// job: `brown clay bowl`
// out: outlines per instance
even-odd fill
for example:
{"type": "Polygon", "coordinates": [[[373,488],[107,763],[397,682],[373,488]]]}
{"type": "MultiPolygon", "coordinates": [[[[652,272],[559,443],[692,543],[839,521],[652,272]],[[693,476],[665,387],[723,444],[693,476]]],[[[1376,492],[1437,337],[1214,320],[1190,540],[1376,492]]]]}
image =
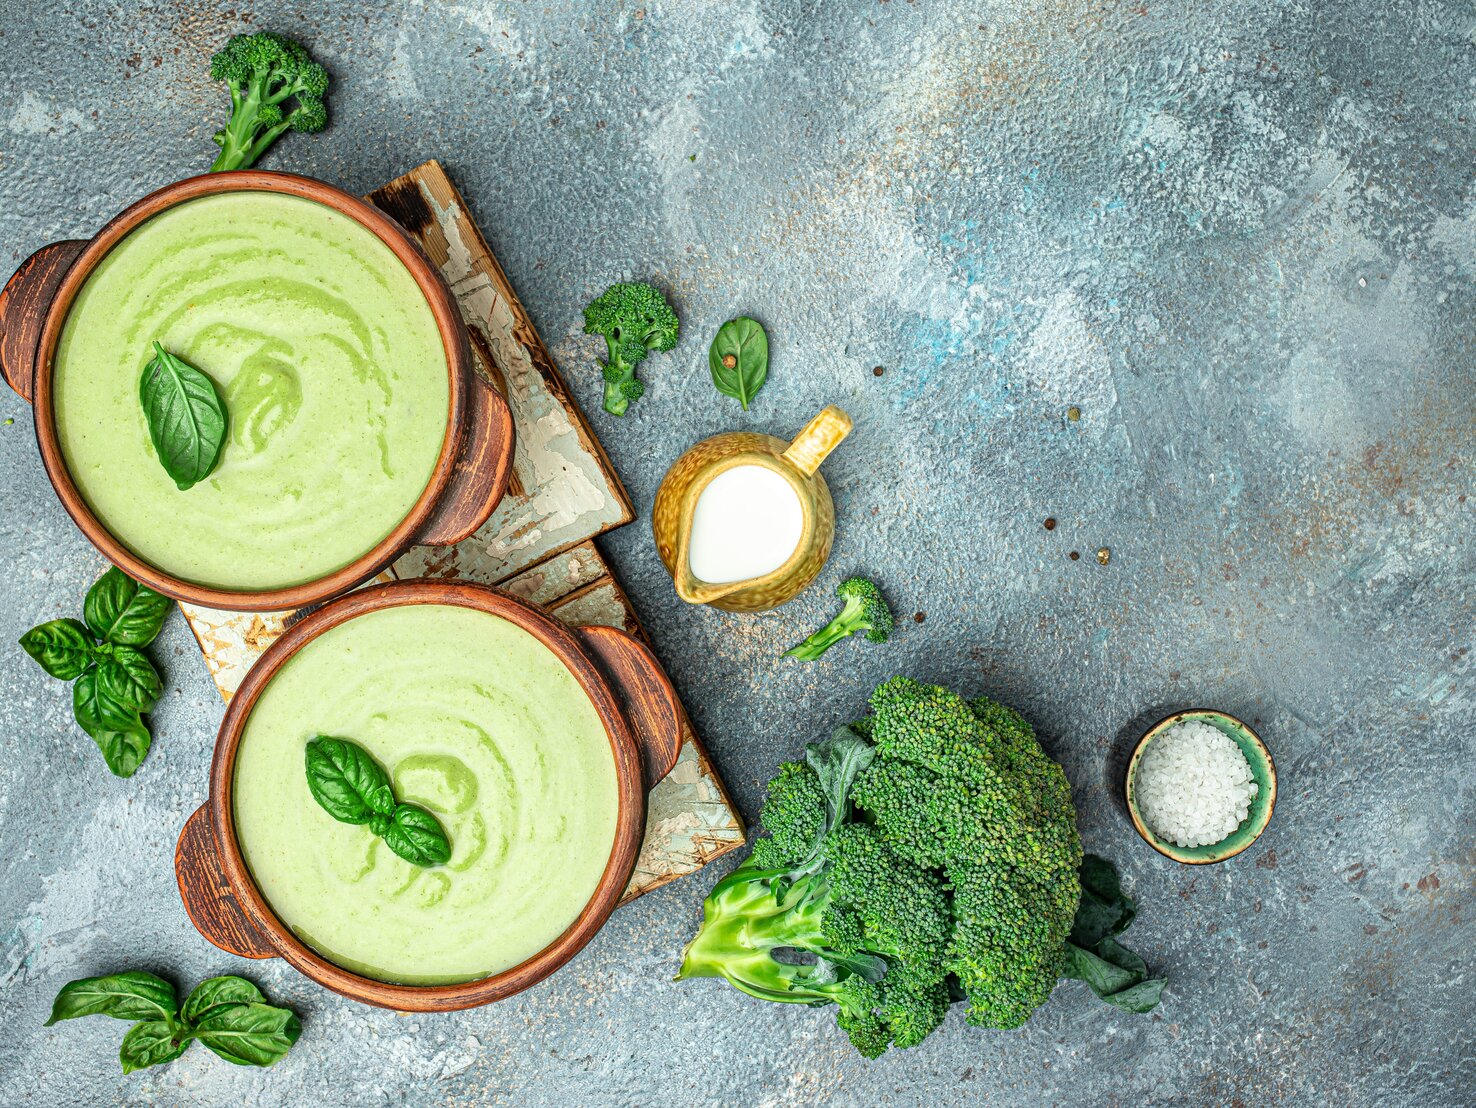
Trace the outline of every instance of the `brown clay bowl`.
{"type": "Polygon", "coordinates": [[[311,979],[337,993],[365,1003],[405,1011],[428,1012],[468,1008],[504,998],[542,980],[572,958],[608,919],[631,877],[644,832],[647,791],[675,765],[681,742],[680,713],[672,686],[649,649],[625,632],[606,627],[570,628],[513,595],[483,585],[422,579],[369,587],[329,602],[290,628],[258,660],[231,701],[219,732],[211,770],[209,801],[187,820],[176,850],[176,874],[186,911],[201,934],[219,948],[246,958],[281,957],[311,979]],[[599,714],[611,743],[618,780],[618,810],[614,843],[596,891],[576,920],[547,947],[518,965],[488,978],[459,984],[427,986],[391,984],[357,975],[328,961],[300,941],[274,913],[254,883],[239,847],[232,811],[233,774],[241,736],[252,707],[275,673],[301,648],[322,633],[358,615],[391,607],[429,603],[466,607],[498,616],[533,634],[569,668],[599,714]]]}
{"type": "Polygon", "coordinates": [[[260,171],[236,171],[191,177],[150,193],[113,218],[91,240],[70,240],[45,246],[20,266],[0,293],[0,369],[11,388],[33,404],[35,429],[43,463],[61,503],[82,531],[104,556],[132,577],[175,599],[224,610],[263,611],[297,608],[320,602],[374,576],[414,544],[449,545],[469,537],[490,515],[506,488],[513,458],[514,434],[510,411],[504,399],[475,372],[459,308],[439,273],[398,223],[368,203],[324,182],[289,174],[260,171]],[[52,402],[53,358],[71,303],[94,268],[122,238],[151,217],[176,204],[210,194],[234,191],[266,191],[315,200],[358,222],[384,242],[407,268],[433,312],[445,351],[450,382],[447,433],[431,479],[407,515],[380,543],[350,564],[317,580],[289,587],[257,591],[216,589],[173,577],[137,556],[112,536],[91,511],[69,475],[60,448],[52,402]]]}

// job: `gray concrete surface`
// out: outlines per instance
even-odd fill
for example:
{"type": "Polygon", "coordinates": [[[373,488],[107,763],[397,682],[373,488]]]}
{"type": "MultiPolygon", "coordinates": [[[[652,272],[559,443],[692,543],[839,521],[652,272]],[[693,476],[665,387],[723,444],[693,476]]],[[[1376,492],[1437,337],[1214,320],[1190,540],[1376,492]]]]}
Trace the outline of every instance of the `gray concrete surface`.
{"type": "MultiPolygon", "coordinates": [[[[869,686],[895,670],[997,695],[1027,712],[1074,782],[1086,845],[1119,861],[1142,909],[1131,942],[1173,985],[1154,1017],[1116,1014],[1069,983],[1018,1033],[976,1032],[956,1018],[919,1048],[868,1064],[853,1054],[824,1011],[760,1005],[714,982],[669,981],[715,871],[682,881],[623,910],[565,972],[514,1000],[469,1014],[404,1017],[339,1001],[278,963],[245,964],[215,951],[193,932],[176,897],[170,858],[180,823],[201,800],[220,705],[181,619],[173,617],[155,652],[168,674],[154,752],[134,780],[113,780],[69,717],[64,689],[8,647],[0,699],[0,1104],[709,1104],[1466,1105],[1475,1086],[1473,838],[1473,320],[1476,316],[1476,8],[1458,1],[1195,4],[671,2],[152,4],[0,2],[0,245],[12,265],[45,242],[87,233],[139,194],[208,165],[226,101],[204,72],[213,47],[246,24],[300,35],[334,70],[331,131],[284,140],[266,162],[365,190],[432,156],[449,166],[645,514],[664,468],[686,444],[727,427],[790,432],[827,401],[852,411],[858,431],[829,465],[840,535],[822,586],[765,618],[684,608],[658,566],[645,518],[605,543],[744,811],[753,817],[774,764],[858,710],[869,686]],[[1280,763],[1282,800],[1264,840],[1234,862],[1196,872],[1162,860],[1137,840],[1112,795],[1111,759],[1136,720],[1189,703],[1220,706],[1256,722],[1280,763]],[[302,1042],[275,1070],[237,1070],[199,1048],[174,1065],[122,1079],[114,1057],[124,1026],[100,1019],[41,1029],[52,994],[68,978],[128,966],[155,967],[182,981],[242,970],[303,1015],[302,1042]],[[674,290],[687,338],[644,368],[650,391],[623,422],[598,414],[597,342],[580,335],[579,308],[612,279],[651,276],[674,290]],[[889,647],[850,643],[808,669],[776,656],[830,611],[826,588],[853,569],[874,573],[908,617],[889,647]],[[769,384],[747,415],[709,386],[704,349],[719,322],[742,312],[767,322],[774,354],[769,384]]],[[[77,606],[101,564],[58,507],[40,467],[25,405],[0,396],[0,530],[6,556],[0,643],[77,606]]]]}

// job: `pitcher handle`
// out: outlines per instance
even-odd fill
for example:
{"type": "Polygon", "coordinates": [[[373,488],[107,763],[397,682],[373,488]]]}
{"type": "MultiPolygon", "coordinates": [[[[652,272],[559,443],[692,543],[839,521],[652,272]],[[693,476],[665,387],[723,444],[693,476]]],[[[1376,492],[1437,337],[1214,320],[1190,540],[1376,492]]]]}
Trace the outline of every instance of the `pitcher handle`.
{"type": "Polygon", "coordinates": [[[806,477],[812,476],[826,458],[851,431],[853,424],[848,414],[839,407],[831,405],[824,408],[798,433],[781,456],[806,477]]]}

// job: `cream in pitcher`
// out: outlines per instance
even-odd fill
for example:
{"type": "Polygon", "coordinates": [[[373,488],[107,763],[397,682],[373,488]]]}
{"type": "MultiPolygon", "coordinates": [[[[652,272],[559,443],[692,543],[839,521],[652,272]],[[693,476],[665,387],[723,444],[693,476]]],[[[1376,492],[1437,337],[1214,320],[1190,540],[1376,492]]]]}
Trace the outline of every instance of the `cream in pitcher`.
{"type": "Polygon", "coordinates": [[[732,610],[764,610],[784,604],[814,579],[828,557],[834,530],[834,511],[828,488],[817,470],[825,458],[849,433],[852,423],[844,411],[832,406],[819,413],[790,443],[769,435],[744,432],[720,434],[695,445],[681,456],[664,477],[653,511],[653,527],[660,555],[684,601],[732,610]]]}

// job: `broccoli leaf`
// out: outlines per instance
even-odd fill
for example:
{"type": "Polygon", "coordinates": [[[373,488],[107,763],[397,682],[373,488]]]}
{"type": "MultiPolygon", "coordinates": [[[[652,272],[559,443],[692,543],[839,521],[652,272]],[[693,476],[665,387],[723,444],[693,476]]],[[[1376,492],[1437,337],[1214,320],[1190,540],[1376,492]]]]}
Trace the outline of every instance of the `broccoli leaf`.
{"type": "Polygon", "coordinates": [[[1066,948],[1066,963],[1061,976],[1085,982],[1101,1000],[1127,1011],[1143,1014],[1157,1006],[1166,983],[1165,979],[1150,979],[1144,959],[1110,937],[1125,930],[1135,917],[1135,904],[1123,894],[1118,876],[1111,863],[1095,855],[1085,855],[1080,870],[1082,897],[1066,948]]]}
{"type": "Polygon", "coordinates": [[[806,745],[806,761],[818,778],[824,795],[827,812],[827,831],[844,821],[849,813],[849,798],[851,789],[858,775],[869,766],[875,755],[875,748],[848,726],[837,727],[828,740],[806,745]]]}

